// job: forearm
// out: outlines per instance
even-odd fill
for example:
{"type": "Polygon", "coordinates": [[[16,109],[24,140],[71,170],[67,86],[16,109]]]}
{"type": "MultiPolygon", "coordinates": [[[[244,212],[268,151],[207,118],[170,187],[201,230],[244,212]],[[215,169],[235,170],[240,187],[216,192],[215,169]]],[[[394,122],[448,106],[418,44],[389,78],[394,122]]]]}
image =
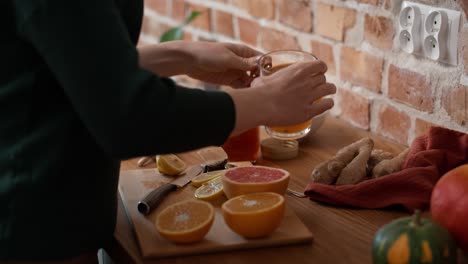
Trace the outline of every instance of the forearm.
{"type": "Polygon", "coordinates": [[[263,93],[265,89],[248,88],[246,89],[231,89],[226,92],[231,96],[234,103],[236,116],[235,121],[235,125],[231,135],[235,135],[240,133],[248,129],[262,125],[266,125],[268,113],[272,112],[268,103],[269,101],[267,98],[268,95],[263,93]],[[259,98],[263,98],[266,100],[259,100],[259,98]]]}
{"type": "Polygon", "coordinates": [[[190,52],[188,51],[186,42],[180,41],[173,41],[169,43],[163,43],[155,45],[149,45],[138,47],[139,66],[161,77],[169,77],[187,73],[191,64],[193,63],[194,59],[190,52]]]}
{"type": "Polygon", "coordinates": [[[70,2],[58,0],[47,0],[52,8],[44,10],[39,3],[35,12],[29,15],[30,6],[25,4],[22,8],[18,7],[19,18],[26,17],[17,22],[23,37],[31,43],[49,67],[51,73],[61,86],[68,100],[64,103],[71,103],[81,121],[103,150],[116,159],[170,152],[181,152],[206,146],[222,144],[232,129],[234,122],[234,106],[230,97],[223,93],[178,87],[169,79],[156,76],[140,68],[138,54],[128,35],[121,17],[115,11],[115,2],[110,0],[102,1],[85,0],[70,2]],[[205,122],[212,125],[206,127],[205,122]]]}

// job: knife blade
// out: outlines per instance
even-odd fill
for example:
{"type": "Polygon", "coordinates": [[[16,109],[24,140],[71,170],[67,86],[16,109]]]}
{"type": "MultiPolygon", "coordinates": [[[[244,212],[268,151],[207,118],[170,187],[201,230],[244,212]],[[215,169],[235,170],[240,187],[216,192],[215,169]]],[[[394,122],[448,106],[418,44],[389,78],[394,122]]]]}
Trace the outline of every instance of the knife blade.
{"type": "Polygon", "coordinates": [[[161,186],[155,189],[149,193],[142,199],[138,202],[137,207],[138,211],[143,214],[146,215],[150,214],[152,210],[158,207],[164,198],[170,193],[189,184],[193,178],[203,172],[204,168],[200,165],[195,165],[186,170],[184,173],[175,180],[171,182],[161,186]]]}

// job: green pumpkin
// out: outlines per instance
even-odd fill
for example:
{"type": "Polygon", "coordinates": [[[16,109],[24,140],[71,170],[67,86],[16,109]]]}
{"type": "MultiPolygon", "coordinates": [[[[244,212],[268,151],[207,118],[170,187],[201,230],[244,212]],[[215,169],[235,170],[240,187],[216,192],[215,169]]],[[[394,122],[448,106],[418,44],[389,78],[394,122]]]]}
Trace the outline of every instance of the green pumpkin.
{"type": "Polygon", "coordinates": [[[395,220],[381,228],[376,234],[374,239],[372,252],[374,264],[395,264],[438,263],[456,263],[457,256],[455,243],[449,232],[444,228],[428,219],[421,218],[419,209],[412,217],[407,217],[395,220]]]}

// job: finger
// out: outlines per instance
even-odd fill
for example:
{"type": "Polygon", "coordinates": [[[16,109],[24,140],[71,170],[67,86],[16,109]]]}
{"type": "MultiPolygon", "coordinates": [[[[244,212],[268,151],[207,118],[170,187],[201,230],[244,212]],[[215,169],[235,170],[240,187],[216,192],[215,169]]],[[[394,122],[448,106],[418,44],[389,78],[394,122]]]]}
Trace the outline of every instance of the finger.
{"type": "Polygon", "coordinates": [[[326,83],[326,78],[324,74],[318,74],[320,75],[316,75],[309,79],[305,79],[304,81],[308,83],[306,84],[310,87],[314,87],[315,90],[317,87],[326,83]]]}
{"type": "Polygon", "coordinates": [[[326,111],[330,109],[334,106],[334,101],[330,98],[325,98],[325,99],[312,103],[309,108],[309,117],[311,118],[321,114],[326,111]]]}
{"type": "Polygon", "coordinates": [[[254,71],[257,67],[256,57],[247,58],[243,58],[236,55],[233,55],[233,57],[227,60],[227,65],[228,69],[232,69],[246,71],[254,71]]]}
{"type": "Polygon", "coordinates": [[[242,44],[230,43],[226,43],[226,47],[230,50],[235,54],[243,58],[249,58],[258,56],[263,54],[263,53],[248,46],[242,44]]]}
{"type": "Polygon", "coordinates": [[[226,43],[226,47],[233,53],[233,57],[229,60],[227,66],[233,69],[237,69],[245,71],[254,71],[257,67],[257,57],[262,54],[261,52],[251,48],[245,45],[239,44],[230,43],[226,43]]]}
{"type": "Polygon", "coordinates": [[[330,83],[324,83],[314,88],[314,90],[312,94],[313,96],[312,100],[316,100],[325,96],[335,94],[336,92],[336,87],[334,84],[330,83]]]}
{"type": "Polygon", "coordinates": [[[231,82],[230,86],[234,88],[245,88],[250,87],[251,83],[255,79],[244,72],[241,73],[243,74],[238,74],[236,79],[235,79],[231,82]]]}
{"type": "Polygon", "coordinates": [[[306,62],[302,62],[296,63],[288,67],[297,72],[297,76],[299,77],[310,75],[324,74],[327,70],[327,66],[323,61],[317,60],[318,61],[306,62]]]}

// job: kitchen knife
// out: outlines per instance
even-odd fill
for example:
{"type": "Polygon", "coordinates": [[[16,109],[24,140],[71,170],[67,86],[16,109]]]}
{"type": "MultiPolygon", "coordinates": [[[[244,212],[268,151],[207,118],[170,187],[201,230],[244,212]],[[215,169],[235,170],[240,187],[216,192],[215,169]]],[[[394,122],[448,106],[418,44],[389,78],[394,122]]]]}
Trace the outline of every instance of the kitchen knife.
{"type": "Polygon", "coordinates": [[[195,165],[186,170],[184,173],[175,180],[159,187],[147,194],[143,199],[138,202],[137,208],[139,212],[147,216],[153,209],[157,208],[164,198],[170,193],[176,190],[185,186],[190,183],[193,178],[203,172],[204,168],[200,165],[195,165]]]}

